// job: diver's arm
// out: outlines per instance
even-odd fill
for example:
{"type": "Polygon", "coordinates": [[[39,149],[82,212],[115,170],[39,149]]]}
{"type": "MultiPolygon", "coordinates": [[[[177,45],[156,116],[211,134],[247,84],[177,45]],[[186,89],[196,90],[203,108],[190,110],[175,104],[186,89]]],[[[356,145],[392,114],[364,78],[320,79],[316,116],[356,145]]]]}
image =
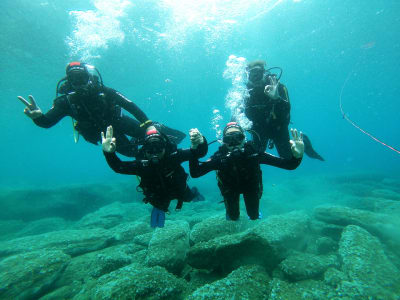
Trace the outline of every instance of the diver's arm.
{"type": "Polygon", "coordinates": [[[107,127],[106,134],[103,132],[101,132],[102,144],[103,153],[109,166],[116,172],[122,174],[135,175],[139,175],[141,164],[137,163],[137,161],[124,162],[119,159],[115,153],[116,147],[116,139],[113,135],[113,128],[111,125],[107,127]]]}
{"type": "Polygon", "coordinates": [[[60,97],[55,99],[52,107],[48,112],[33,120],[34,123],[39,126],[43,128],[49,128],[53,126],[66,116],[70,116],[71,114],[69,105],[66,101],[66,96],[62,96],[60,97]]]}
{"type": "Polygon", "coordinates": [[[117,91],[112,89],[109,89],[111,94],[112,93],[115,100],[116,104],[120,106],[134,116],[139,122],[143,124],[150,120],[149,119],[145,113],[133,102],[117,91]]]}
{"type": "Polygon", "coordinates": [[[283,169],[289,170],[293,170],[297,168],[300,165],[302,158],[297,158],[293,157],[289,159],[281,158],[264,152],[259,154],[259,163],[274,166],[283,169]]]}
{"type": "Polygon", "coordinates": [[[110,168],[117,173],[131,175],[140,175],[141,165],[141,164],[136,161],[121,161],[114,152],[107,152],[103,151],[103,153],[110,168]]]}
{"type": "Polygon", "coordinates": [[[188,149],[178,149],[179,157],[181,162],[188,161],[192,159],[197,159],[203,157],[207,154],[208,150],[208,145],[207,141],[204,136],[203,138],[203,142],[201,144],[197,145],[196,149],[192,148],[188,149]]]}
{"type": "Polygon", "coordinates": [[[64,117],[70,114],[70,110],[67,105],[66,100],[64,96],[57,98],[54,100],[52,108],[44,115],[37,105],[32,95],[29,95],[29,101],[25,100],[23,97],[19,96],[18,97],[19,100],[26,105],[24,112],[27,116],[31,118],[36,125],[45,128],[49,128],[53,126],[57,123],[64,117]]]}
{"type": "Polygon", "coordinates": [[[291,129],[291,133],[293,138],[294,139],[290,140],[292,155],[293,155],[291,159],[280,158],[266,153],[259,153],[259,162],[262,164],[266,164],[278,167],[284,169],[291,170],[295,169],[300,165],[304,152],[303,134],[295,129],[291,129]]]}
{"type": "Polygon", "coordinates": [[[218,161],[212,158],[204,162],[199,162],[198,158],[193,158],[189,160],[189,166],[190,174],[192,178],[197,178],[202,176],[213,170],[218,170],[219,165],[218,161]]]}

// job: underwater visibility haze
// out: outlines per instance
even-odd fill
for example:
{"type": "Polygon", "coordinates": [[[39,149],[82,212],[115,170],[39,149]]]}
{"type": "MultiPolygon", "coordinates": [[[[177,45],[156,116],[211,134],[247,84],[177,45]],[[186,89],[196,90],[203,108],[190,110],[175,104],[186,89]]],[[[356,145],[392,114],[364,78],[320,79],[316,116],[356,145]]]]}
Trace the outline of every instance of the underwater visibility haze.
{"type": "MultiPolygon", "coordinates": [[[[1,144],[0,201],[0,279],[0,299],[237,299],[386,299],[400,299],[400,234],[397,227],[400,223],[400,101],[400,30],[400,1],[322,0],[149,0],[92,0],[88,1],[2,0],[0,4],[1,27],[0,86],[2,108],[0,112],[1,144]],[[135,176],[118,175],[107,165],[101,148],[82,139],[76,144],[70,117],[49,129],[40,128],[23,114],[24,107],[16,97],[33,95],[43,113],[52,107],[58,81],[65,76],[65,67],[69,62],[79,61],[94,65],[99,71],[106,86],[116,89],[136,104],[153,120],[185,132],[187,136],[178,147],[190,147],[189,129],[196,128],[210,140],[221,139],[221,131],[230,120],[232,109],[241,105],[247,78],[245,65],[252,60],[265,60],[267,67],[280,67],[283,71],[280,81],[288,88],[291,105],[291,127],[305,132],[325,162],[304,157],[299,168],[290,172],[268,166],[262,166],[264,191],[260,206],[264,219],[252,222],[248,220],[241,199],[241,221],[226,221],[214,172],[188,182],[192,186],[197,186],[207,200],[201,203],[185,203],[181,212],[167,215],[167,227],[153,231],[148,225],[149,206],[142,203],[135,176]],[[33,272],[49,274],[29,277],[20,265],[33,272]],[[89,263],[95,267],[82,271],[89,263]],[[133,281],[124,283],[126,276],[133,281]]],[[[218,149],[219,142],[210,145],[206,159],[218,149]]]]}

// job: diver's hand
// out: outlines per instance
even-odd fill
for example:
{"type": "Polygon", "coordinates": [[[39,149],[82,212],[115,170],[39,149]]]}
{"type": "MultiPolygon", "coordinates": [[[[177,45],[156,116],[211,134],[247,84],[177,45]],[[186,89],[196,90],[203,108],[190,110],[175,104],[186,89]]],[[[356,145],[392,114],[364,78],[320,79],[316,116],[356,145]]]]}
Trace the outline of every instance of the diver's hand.
{"type": "Polygon", "coordinates": [[[291,131],[291,135],[292,133],[293,140],[290,140],[291,148],[292,153],[295,158],[302,158],[304,151],[303,134],[302,132],[298,133],[297,129],[293,129],[292,127],[291,131]]]}
{"type": "Polygon", "coordinates": [[[264,94],[271,98],[273,100],[277,100],[279,97],[278,87],[278,83],[275,77],[273,76],[271,76],[272,84],[270,85],[266,85],[264,90],[264,94]]]}
{"type": "Polygon", "coordinates": [[[104,132],[101,132],[102,142],[102,148],[104,152],[112,153],[115,152],[116,148],[116,140],[113,136],[113,129],[111,125],[107,127],[106,136],[105,138],[104,136],[104,132]]]}
{"type": "Polygon", "coordinates": [[[29,95],[29,101],[28,101],[21,96],[16,97],[26,106],[24,110],[24,112],[27,116],[33,120],[38,118],[42,116],[43,114],[39,107],[37,105],[33,96],[31,95],[29,95]]]}
{"type": "Polygon", "coordinates": [[[198,146],[204,142],[204,138],[197,128],[193,128],[195,129],[190,129],[189,132],[191,144],[191,148],[193,149],[197,149],[198,146]]]}

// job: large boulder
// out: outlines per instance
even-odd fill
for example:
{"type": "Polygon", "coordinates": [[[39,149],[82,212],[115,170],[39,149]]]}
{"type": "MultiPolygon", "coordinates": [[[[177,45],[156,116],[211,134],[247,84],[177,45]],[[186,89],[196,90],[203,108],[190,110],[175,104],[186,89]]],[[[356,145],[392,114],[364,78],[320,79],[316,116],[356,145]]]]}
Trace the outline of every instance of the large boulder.
{"type": "Polygon", "coordinates": [[[216,216],[210,217],[194,225],[190,234],[190,238],[193,243],[204,242],[226,235],[237,233],[243,231],[247,229],[254,223],[244,218],[240,219],[242,220],[227,222],[225,215],[218,215],[216,216]]]}
{"type": "Polygon", "coordinates": [[[141,216],[148,214],[145,206],[141,203],[125,203],[115,202],[100,208],[94,212],[88,214],[84,216],[81,220],[76,223],[75,227],[80,229],[85,228],[103,228],[108,229],[118,225],[122,223],[129,222],[136,220],[141,216]]]}
{"type": "Polygon", "coordinates": [[[269,291],[269,285],[270,277],[262,267],[253,265],[243,266],[229,274],[226,278],[219,280],[211,284],[207,284],[193,292],[188,298],[190,300],[237,299],[264,299],[269,291]]]}
{"type": "Polygon", "coordinates": [[[23,237],[0,243],[0,258],[15,254],[45,249],[54,250],[60,250],[72,256],[76,256],[84,253],[98,250],[106,247],[113,242],[114,238],[112,232],[102,229],[93,229],[89,230],[67,230],[57,231],[31,236],[23,237]]]}
{"type": "Polygon", "coordinates": [[[340,206],[324,205],[315,208],[314,213],[315,217],[320,220],[325,222],[343,226],[352,225],[357,225],[367,230],[371,233],[382,238],[391,238],[393,233],[397,231],[398,226],[400,226],[400,223],[397,217],[392,216],[385,214],[376,213],[369,211],[340,206]]]}
{"type": "Polygon", "coordinates": [[[165,227],[156,229],[149,243],[146,260],[146,264],[149,266],[156,266],[156,265],[164,267],[169,271],[178,275],[182,270],[186,263],[187,258],[187,254],[190,248],[189,241],[190,228],[188,223],[184,221],[167,221],[165,227]]]}
{"type": "Polygon", "coordinates": [[[296,281],[308,279],[317,279],[330,267],[338,267],[339,263],[338,259],[336,255],[325,255],[321,256],[313,254],[308,253],[294,252],[279,264],[279,268],[282,270],[286,277],[292,281],[296,281]]]}
{"type": "Polygon", "coordinates": [[[359,226],[351,225],[346,227],[342,235],[342,238],[339,244],[339,254],[343,262],[342,269],[357,287],[358,292],[367,297],[373,297],[379,299],[395,299],[393,295],[400,295],[400,272],[391,261],[387,258],[382,245],[378,239],[359,226]]]}
{"type": "Polygon", "coordinates": [[[20,237],[27,236],[36,235],[49,232],[55,231],[66,230],[70,225],[68,222],[61,218],[57,218],[53,217],[55,218],[47,218],[41,219],[27,223],[22,230],[21,230],[16,233],[16,237],[20,237]]]}
{"type": "Polygon", "coordinates": [[[304,246],[304,240],[307,235],[309,222],[309,218],[305,213],[299,212],[294,212],[283,215],[272,216],[265,220],[261,221],[254,227],[244,232],[220,237],[214,239],[206,242],[200,242],[196,244],[190,249],[189,256],[189,264],[194,267],[200,269],[219,270],[226,274],[243,265],[250,264],[258,264],[263,266],[268,270],[273,270],[277,264],[285,258],[289,249],[294,249],[301,250],[304,246]]]}
{"type": "Polygon", "coordinates": [[[187,287],[185,280],[176,278],[175,276],[169,273],[163,268],[157,266],[150,268],[137,264],[131,264],[108,274],[102,276],[82,289],[80,293],[73,298],[74,300],[99,299],[105,300],[124,299],[137,299],[135,300],[146,299],[152,300],[165,299],[178,300],[182,299],[187,287]]]}
{"type": "MultiPolygon", "coordinates": [[[[61,287],[62,286],[70,285],[76,281],[83,283],[100,277],[132,263],[135,259],[135,254],[143,249],[133,244],[129,245],[119,245],[88,253],[76,257],[71,260],[59,281],[57,286],[61,287]]],[[[141,261],[135,261],[139,263],[141,261]]]]}
{"type": "Polygon", "coordinates": [[[341,299],[350,300],[350,298],[335,298],[336,295],[331,287],[327,286],[324,282],[317,280],[306,280],[293,283],[288,282],[277,278],[274,278],[270,283],[270,292],[269,296],[261,299],[276,300],[310,300],[333,299],[341,299]]]}
{"type": "Polygon", "coordinates": [[[59,279],[70,261],[70,257],[59,250],[38,250],[19,254],[5,258],[0,263],[0,272],[1,276],[0,285],[0,299],[38,299],[49,291],[53,289],[55,284],[59,279]]]}

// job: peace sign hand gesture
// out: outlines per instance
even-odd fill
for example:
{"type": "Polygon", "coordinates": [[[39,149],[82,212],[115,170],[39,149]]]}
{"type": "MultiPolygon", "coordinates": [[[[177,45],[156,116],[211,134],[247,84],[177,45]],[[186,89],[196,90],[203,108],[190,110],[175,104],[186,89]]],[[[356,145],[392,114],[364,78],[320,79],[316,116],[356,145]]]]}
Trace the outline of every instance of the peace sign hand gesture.
{"type": "Polygon", "coordinates": [[[16,97],[26,106],[24,110],[24,112],[27,116],[33,120],[38,118],[42,116],[43,115],[41,110],[40,109],[37,105],[33,96],[31,95],[29,95],[29,101],[28,101],[21,96],[16,97]]]}
{"type": "Polygon", "coordinates": [[[291,131],[291,135],[292,133],[293,140],[290,140],[291,148],[292,153],[295,158],[302,158],[304,151],[303,134],[302,132],[298,133],[297,129],[293,129],[292,127],[291,131]]]}
{"type": "Polygon", "coordinates": [[[104,132],[101,132],[102,142],[102,148],[104,152],[112,153],[115,152],[116,148],[116,140],[113,136],[113,129],[111,125],[107,127],[106,136],[105,138],[104,136],[104,132]]]}

